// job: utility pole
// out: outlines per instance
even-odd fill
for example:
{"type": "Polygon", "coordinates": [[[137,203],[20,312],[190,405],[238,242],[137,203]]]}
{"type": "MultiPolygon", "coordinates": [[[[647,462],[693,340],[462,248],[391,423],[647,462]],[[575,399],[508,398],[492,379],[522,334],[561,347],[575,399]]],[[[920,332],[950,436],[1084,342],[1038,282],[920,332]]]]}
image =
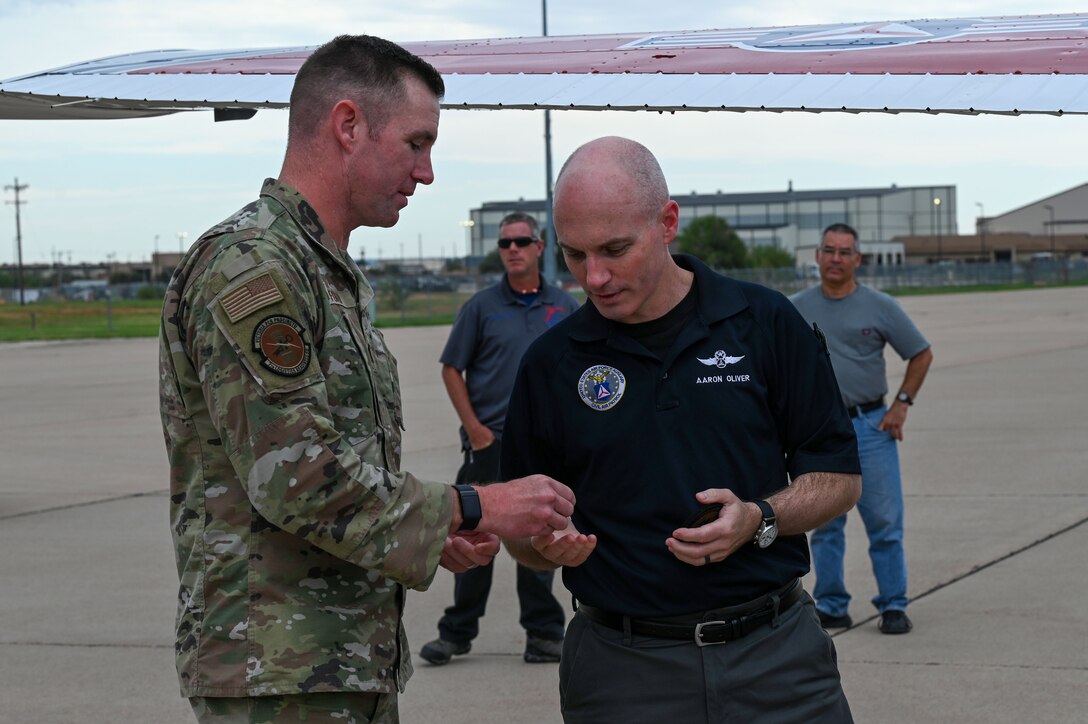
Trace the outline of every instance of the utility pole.
{"type": "MultiPolygon", "coordinates": [[[[544,247],[544,276],[546,281],[550,283],[557,283],[557,263],[556,259],[557,239],[554,229],[553,214],[553,188],[552,165],[550,110],[544,110],[544,127],[546,178],[546,210],[547,224],[545,228],[544,247]]],[[[548,35],[547,22],[547,0],[542,0],[543,37],[548,35]]]]}
{"type": "Polygon", "coordinates": [[[1048,223],[1049,232],[1050,248],[1051,260],[1055,259],[1054,219],[1054,206],[1046,204],[1042,207],[1047,210],[1049,214],[1049,225],[1048,223]]]}
{"type": "Polygon", "coordinates": [[[984,212],[984,205],[980,202],[975,202],[975,204],[979,209],[979,217],[978,228],[980,239],[980,252],[984,259],[986,256],[986,246],[985,242],[986,236],[986,220],[984,212]]]}
{"type": "Polygon", "coordinates": [[[16,226],[17,258],[17,277],[19,289],[20,301],[20,305],[25,305],[25,289],[23,273],[23,265],[21,235],[21,227],[20,206],[26,204],[26,201],[20,201],[19,196],[20,192],[27,189],[28,185],[20,185],[16,176],[14,185],[5,186],[5,191],[14,190],[15,201],[6,201],[5,204],[12,204],[15,206],[16,226]]]}
{"type": "Polygon", "coordinates": [[[941,218],[940,211],[941,199],[938,197],[934,197],[933,203],[936,214],[937,247],[937,253],[938,261],[943,260],[941,229],[941,218]]]}

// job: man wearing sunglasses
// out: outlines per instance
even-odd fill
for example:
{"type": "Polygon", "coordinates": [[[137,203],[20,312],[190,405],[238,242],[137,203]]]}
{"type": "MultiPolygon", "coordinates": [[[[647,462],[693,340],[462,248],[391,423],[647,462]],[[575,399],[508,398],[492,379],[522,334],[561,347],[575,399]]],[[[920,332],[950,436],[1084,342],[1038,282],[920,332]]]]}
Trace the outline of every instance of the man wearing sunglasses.
{"type": "MultiPolygon", "coordinates": [[[[522,354],[536,337],[576,310],[579,303],[566,291],[543,283],[538,264],[544,248],[535,217],[515,211],[500,221],[498,247],[505,273],[501,281],[477,293],[461,308],[440,359],[444,384],[462,425],[460,430],[464,460],[456,479],[457,484],[484,483],[499,480],[500,444],[509,396],[522,354]]],[[[454,655],[467,654],[479,630],[479,620],[484,614],[492,580],[492,565],[486,565],[455,574],[454,601],[438,623],[440,637],[421,648],[420,657],[435,665],[447,664],[454,655]]],[[[528,663],[559,662],[562,646],[565,613],[551,592],[553,571],[536,571],[517,565],[517,589],[520,606],[520,623],[528,634],[523,659],[528,663]]]]}

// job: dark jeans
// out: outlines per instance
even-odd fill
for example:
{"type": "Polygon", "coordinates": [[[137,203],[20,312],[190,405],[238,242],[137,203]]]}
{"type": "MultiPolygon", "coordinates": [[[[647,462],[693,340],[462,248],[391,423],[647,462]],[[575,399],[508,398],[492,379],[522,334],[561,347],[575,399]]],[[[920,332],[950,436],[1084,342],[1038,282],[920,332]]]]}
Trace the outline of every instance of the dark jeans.
{"type": "MultiPolygon", "coordinates": [[[[492,581],[493,565],[487,565],[455,575],[454,604],[446,609],[438,624],[441,639],[466,644],[478,635],[480,618],[484,616],[492,581]]],[[[562,640],[565,620],[563,608],[551,593],[554,572],[533,570],[518,564],[517,569],[517,590],[520,606],[520,623],[529,635],[550,640],[562,640]]],[[[479,451],[465,451],[465,460],[456,477],[457,484],[494,482],[499,478],[500,444],[497,440],[488,447],[479,451]]]]}

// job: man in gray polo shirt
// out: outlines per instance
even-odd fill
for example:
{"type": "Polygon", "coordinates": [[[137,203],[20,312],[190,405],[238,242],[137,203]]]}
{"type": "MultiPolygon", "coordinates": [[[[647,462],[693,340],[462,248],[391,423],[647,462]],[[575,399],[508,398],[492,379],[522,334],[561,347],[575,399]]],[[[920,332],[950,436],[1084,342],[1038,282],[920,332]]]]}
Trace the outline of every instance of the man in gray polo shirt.
{"type": "MultiPolygon", "coordinates": [[[[826,336],[835,375],[855,429],[862,472],[862,493],[857,505],[870,541],[869,554],[879,592],[871,601],[880,613],[879,630],[886,634],[906,634],[914,627],[907,615],[907,573],[903,541],[904,510],[897,444],[902,439],[907,413],[924,380],[933,357],[929,344],[893,297],[857,283],[855,273],[862,260],[855,229],[839,222],[826,228],[816,255],[822,285],[799,292],[790,298],[806,320],[819,326],[826,336]],[[888,388],[883,352],[887,343],[904,359],[909,360],[902,384],[889,407],[884,404],[888,388]]],[[[848,610],[850,598],[844,582],[845,514],[814,530],[810,537],[816,580],[813,593],[821,622],[827,629],[852,626],[848,610]]]]}
{"type": "MultiPolygon", "coordinates": [[[[543,248],[535,217],[515,211],[500,222],[498,248],[505,271],[502,281],[477,293],[462,306],[440,358],[443,382],[462,424],[460,431],[464,460],[457,476],[456,483],[484,483],[498,480],[502,431],[511,391],[523,352],[535,338],[580,306],[570,293],[543,283],[538,267],[543,248]]],[[[484,614],[492,580],[491,564],[455,575],[454,601],[438,623],[440,637],[421,648],[420,657],[434,665],[446,664],[452,656],[468,653],[479,628],[479,620],[484,614]]],[[[565,619],[563,609],[551,592],[553,571],[537,571],[517,565],[517,590],[521,609],[520,622],[528,636],[523,660],[530,663],[557,662],[560,658],[565,619]]]]}

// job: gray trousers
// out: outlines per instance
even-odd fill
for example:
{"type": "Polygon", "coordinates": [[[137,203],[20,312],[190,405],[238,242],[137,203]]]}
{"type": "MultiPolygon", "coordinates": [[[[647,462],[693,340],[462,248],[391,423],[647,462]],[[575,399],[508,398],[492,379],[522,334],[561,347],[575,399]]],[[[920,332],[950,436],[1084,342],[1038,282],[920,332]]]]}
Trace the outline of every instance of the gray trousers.
{"type": "Polygon", "coordinates": [[[833,641],[820,626],[812,600],[807,593],[773,623],[758,628],[739,640],[700,648],[691,642],[626,635],[576,614],[568,627],[560,669],[560,694],[565,724],[663,724],[718,724],[735,722],[745,724],[852,723],[849,706],[841,687],[833,641]]]}

